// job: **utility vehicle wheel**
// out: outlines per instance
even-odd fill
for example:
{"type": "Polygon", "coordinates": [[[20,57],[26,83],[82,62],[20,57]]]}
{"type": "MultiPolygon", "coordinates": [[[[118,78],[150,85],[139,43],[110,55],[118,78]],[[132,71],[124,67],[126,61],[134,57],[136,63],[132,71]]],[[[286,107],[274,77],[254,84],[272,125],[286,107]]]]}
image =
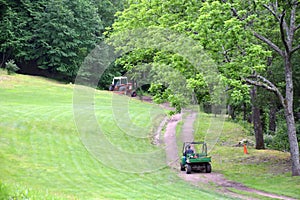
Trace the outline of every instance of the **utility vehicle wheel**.
{"type": "Polygon", "coordinates": [[[192,169],[191,166],[192,165],[187,165],[186,172],[186,174],[191,174],[192,169]]]}
{"type": "Polygon", "coordinates": [[[180,162],[180,167],[181,171],[185,171],[185,166],[181,163],[180,162]]]}
{"type": "Polygon", "coordinates": [[[206,164],[206,173],[211,173],[212,167],[211,169],[211,164],[207,163],[209,164],[206,164]]]}

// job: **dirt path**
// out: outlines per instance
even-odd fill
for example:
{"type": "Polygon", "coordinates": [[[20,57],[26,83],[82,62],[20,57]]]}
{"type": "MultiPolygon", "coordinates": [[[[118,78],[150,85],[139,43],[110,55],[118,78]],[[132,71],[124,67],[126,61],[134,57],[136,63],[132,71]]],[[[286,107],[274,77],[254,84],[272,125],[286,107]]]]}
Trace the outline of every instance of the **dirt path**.
{"type": "Polygon", "coordinates": [[[255,199],[249,197],[232,192],[230,189],[233,189],[256,194],[261,196],[268,197],[275,199],[294,200],[294,199],[288,197],[272,194],[258,190],[247,187],[240,183],[228,180],[221,174],[213,172],[208,174],[203,173],[199,173],[187,174],[179,170],[179,160],[177,152],[178,152],[176,137],[176,127],[179,121],[183,120],[184,123],[182,129],[181,138],[180,136],[181,142],[186,141],[193,141],[193,135],[194,131],[193,128],[193,124],[196,118],[196,113],[189,111],[184,112],[188,112],[188,116],[184,119],[182,119],[183,114],[177,114],[173,116],[167,123],[166,130],[164,136],[164,142],[166,146],[167,162],[170,167],[174,170],[178,172],[178,176],[184,180],[194,185],[199,186],[204,185],[209,188],[212,187],[217,188],[216,190],[219,192],[235,198],[246,199],[255,199]]]}

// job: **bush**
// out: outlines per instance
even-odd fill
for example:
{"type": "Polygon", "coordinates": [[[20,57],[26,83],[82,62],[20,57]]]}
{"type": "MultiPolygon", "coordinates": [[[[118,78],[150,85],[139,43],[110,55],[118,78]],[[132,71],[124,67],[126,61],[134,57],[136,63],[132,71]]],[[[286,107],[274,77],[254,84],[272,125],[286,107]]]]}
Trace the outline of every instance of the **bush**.
{"type": "Polygon", "coordinates": [[[274,135],[266,134],[264,136],[264,142],[266,147],[268,148],[272,148],[274,145],[275,144],[274,139],[274,135]]]}
{"type": "Polygon", "coordinates": [[[289,148],[289,143],[287,129],[286,125],[284,121],[281,121],[277,122],[277,129],[274,136],[273,135],[272,142],[269,147],[276,150],[287,151],[289,151],[290,147],[289,148]]]}
{"type": "Polygon", "coordinates": [[[5,68],[7,71],[7,73],[8,75],[15,74],[15,72],[19,70],[20,68],[16,65],[14,60],[10,60],[5,63],[5,68]]]}

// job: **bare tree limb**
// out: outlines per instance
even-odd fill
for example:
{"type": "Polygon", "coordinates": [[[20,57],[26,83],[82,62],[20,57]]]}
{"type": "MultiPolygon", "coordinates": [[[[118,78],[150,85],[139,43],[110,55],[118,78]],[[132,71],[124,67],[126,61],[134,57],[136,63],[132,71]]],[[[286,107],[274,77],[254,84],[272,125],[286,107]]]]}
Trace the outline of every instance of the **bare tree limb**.
{"type": "Polygon", "coordinates": [[[273,3],[271,4],[273,8],[273,9],[276,13],[278,10],[278,0],[276,0],[275,3],[273,3]]]}
{"type": "Polygon", "coordinates": [[[229,51],[224,49],[226,48],[222,45],[223,52],[222,53],[226,61],[226,62],[230,63],[228,62],[232,62],[231,61],[227,53],[229,51]]]}
{"type": "Polygon", "coordinates": [[[239,45],[237,45],[237,47],[240,51],[243,56],[246,56],[246,53],[244,49],[239,45]]]}
{"type": "MultiPolygon", "coordinates": [[[[284,45],[287,53],[291,52],[290,51],[289,45],[288,44],[285,38],[284,27],[284,23],[285,11],[283,11],[283,13],[280,18],[280,26],[281,38],[284,45]]],[[[288,35],[287,33],[287,37],[289,37],[288,35]]],[[[289,41],[289,38],[288,39],[289,41]]]]}
{"type": "Polygon", "coordinates": [[[275,89],[271,87],[266,84],[259,81],[255,81],[250,79],[245,78],[244,80],[245,80],[247,84],[248,82],[248,84],[257,86],[262,87],[268,90],[269,91],[276,92],[276,90],[273,90],[275,89]]]}
{"type": "Polygon", "coordinates": [[[271,10],[273,9],[269,6],[265,4],[263,6],[275,17],[279,22],[280,20],[280,18],[276,13],[274,6],[273,7],[274,10],[271,10]]]}
{"type": "Polygon", "coordinates": [[[299,28],[300,30],[300,24],[294,28],[294,32],[298,30],[299,28]]]}
{"type": "Polygon", "coordinates": [[[233,7],[232,6],[231,10],[233,14],[234,17],[237,17],[240,21],[244,21],[243,20],[238,14],[235,8],[233,7]]]}
{"type": "Polygon", "coordinates": [[[267,66],[271,66],[273,61],[273,57],[274,59],[273,55],[272,57],[268,57],[267,59],[268,61],[267,62],[267,66]]]}
{"type": "Polygon", "coordinates": [[[294,39],[295,34],[296,20],[296,6],[294,5],[292,5],[290,17],[290,39],[289,37],[290,41],[290,46],[292,51],[292,43],[294,39]]]}
{"type": "Polygon", "coordinates": [[[284,57],[284,53],[278,46],[268,39],[261,35],[255,32],[253,32],[255,37],[266,43],[268,45],[274,50],[278,53],[283,57],[284,57]]]}
{"type": "MultiPolygon", "coordinates": [[[[244,19],[238,15],[238,14],[237,10],[233,7],[231,7],[232,15],[241,21],[245,20],[244,19]]],[[[226,0],[222,0],[223,3],[227,3],[227,1],[226,0]]]]}
{"type": "Polygon", "coordinates": [[[298,45],[298,46],[292,49],[291,54],[292,54],[298,50],[300,49],[300,45],[298,45]]]}
{"type": "MultiPolygon", "coordinates": [[[[276,0],[276,2],[275,3],[271,3],[269,7],[267,4],[264,4],[264,6],[278,21],[279,23],[281,19],[282,14],[281,16],[278,12],[278,1],[276,0]],[[272,9],[271,7],[272,5],[272,9]]],[[[283,17],[283,22],[282,22],[284,30],[286,31],[287,37],[289,37],[290,33],[290,31],[285,19],[283,17]]]]}
{"type": "Polygon", "coordinates": [[[272,87],[272,91],[275,91],[277,88],[273,83],[266,78],[260,75],[254,74],[256,75],[252,75],[247,78],[257,79],[256,80],[256,81],[260,81],[259,80],[263,82],[265,84],[267,84],[271,89],[272,87]]]}
{"type": "Polygon", "coordinates": [[[245,82],[251,85],[253,85],[267,89],[267,90],[275,93],[278,97],[283,107],[284,106],[285,108],[285,102],[284,98],[282,94],[274,84],[264,77],[259,75],[255,75],[251,76],[247,77],[249,78],[244,78],[245,82]],[[251,80],[254,79],[256,80],[251,80]]]}
{"type": "Polygon", "coordinates": [[[271,87],[275,89],[276,91],[277,89],[277,87],[270,81],[266,78],[260,75],[256,75],[257,78],[261,80],[267,84],[271,87]]]}

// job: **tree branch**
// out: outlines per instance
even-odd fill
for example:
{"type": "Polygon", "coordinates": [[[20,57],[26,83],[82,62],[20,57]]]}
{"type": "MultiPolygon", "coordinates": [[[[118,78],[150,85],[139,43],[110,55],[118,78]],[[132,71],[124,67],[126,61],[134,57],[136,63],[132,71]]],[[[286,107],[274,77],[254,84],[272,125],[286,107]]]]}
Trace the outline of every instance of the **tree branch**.
{"type": "Polygon", "coordinates": [[[273,91],[275,92],[277,88],[274,84],[264,77],[260,75],[255,75],[257,74],[253,75],[252,75],[247,78],[256,79],[255,81],[259,82],[260,81],[264,82],[263,83],[263,84],[267,84],[265,85],[271,90],[269,91],[273,91]]]}
{"type": "Polygon", "coordinates": [[[275,89],[271,87],[266,84],[259,81],[255,81],[250,79],[245,78],[244,80],[245,80],[247,84],[248,82],[248,84],[257,86],[262,87],[268,90],[269,91],[276,92],[276,90],[273,90],[275,89]]]}
{"type": "MultiPolygon", "coordinates": [[[[284,10],[280,18],[280,28],[281,38],[284,45],[287,53],[290,53],[290,49],[288,44],[285,38],[284,27],[284,22],[285,10],[284,10]]],[[[288,35],[287,33],[287,37],[289,37],[288,35]]]]}
{"type": "Polygon", "coordinates": [[[276,90],[277,90],[277,87],[270,81],[266,78],[260,75],[256,75],[256,77],[266,83],[270,86],[276,90]]]}
{"type": "MultiPolygon", "coordinates": [[[[279,21],[280,21],[279,15],[278,17],[276,13],[275,10],[272,10],[271,7],[267,6],[269,5],[264,4],[263,6],[279,21]]],[[[274,6],[273,7],[274,9],[274,6]]]]}
{"type": "Polygon", "coordinates": [[[285,9],[281,15],[276,14],[278,13],[278,1],[274,2],[276,3],[271,3],[270,5],[264,4],[263,6],[277,19],[280,24],[281,27],[282,25],[282,30],[285,30],[286,32],[286,34],[289,41],[290,39],[290,31],[285,19],[284,20],[285,13],[285,9]]]}
{"type": "Polygon", "coordinates": [[[240,21],[244,21],[243,20],[238,14],[235,8],[233,6],[231,9],[232,12],[234,17],[238,17],[236,18],[240,20],[240,21]]]}
{"type": "Polygon", "coordinates": [[[278,53],[283,57],[284,57],[284,52],[275,44],[268,39],[261,35],[255,32],[253,32],[255,37],[266,43],[268,45],[274,50],[278,53]]]}
{"type": "Polygon", "coordinates": [[[222,53],[227,63],[231,62],[231,61],[227,53],[229,51],[224,49],[226,48],[222,45],[222,48],[223,52],[222,53]]]}
{"type": "Polygon", "coordinates": [[[296,6],[293,2],[292,4],[294,5],[291,5],[292,9],[291,7],[290,22],[290,31],[289,29],[290,33],[289,31],[290,35],[289,42],[290,49],[292,52],[292,44],[294,40],[295,32],[297,31],[296,20],[296,12],[297,4],[296,6]]]}
{"type": "Polygon", "coordinates": [[[294,28],[294,32],[298,30],[299,28],[300,30],[300,24],[294,28]]]}
{"type": "Polygon", "coordinates": [[[300,49],[300,45],[298,45],[298,46],[292,49],[291,54],[292,54],[298,50],[300,49]]]}
{"type": "Polygon", "coordinates": [[[253,85],[267,89],[267,90],[275,93],[278,97],[283,107],[285,107],[285,102],[284,98],[282,94],[274,84],[264,77],[259,75],[254,75],[252,76],[247,77],[249,78],[244,78],[245,82],[251,85],[253,85]],[[252,80],[252,79],[256,79],[257,80],[252,80]]]}

